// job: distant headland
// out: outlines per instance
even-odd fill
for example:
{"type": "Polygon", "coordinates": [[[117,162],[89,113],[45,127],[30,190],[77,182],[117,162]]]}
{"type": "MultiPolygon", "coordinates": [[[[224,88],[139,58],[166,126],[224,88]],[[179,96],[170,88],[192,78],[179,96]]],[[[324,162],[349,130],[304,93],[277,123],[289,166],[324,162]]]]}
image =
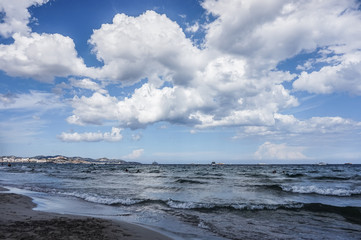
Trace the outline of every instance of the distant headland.
{"type": "Polygon", "coordinates": [[[97,159],[78,157],[68,157],[60,155],[51,156],[47,156],[39,155],[41,156],[30,157],[26,157],[6,156],[1,156],[0,158],[0,162],[5,163],[44,163],[67,164],[142,164],[138,162],[128,162],[124,160],[118,159],[99,158],[97,159]]]}

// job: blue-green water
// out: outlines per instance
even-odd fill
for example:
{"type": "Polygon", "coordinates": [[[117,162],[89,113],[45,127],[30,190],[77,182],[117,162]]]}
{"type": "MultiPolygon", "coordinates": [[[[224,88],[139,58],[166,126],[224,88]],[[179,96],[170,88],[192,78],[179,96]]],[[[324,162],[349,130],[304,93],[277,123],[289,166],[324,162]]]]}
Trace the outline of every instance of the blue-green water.
{"type": "Polygon", "coordinates": [[[172,237],[182,239],[360,239],[361,233],[361,165],[330,165],[324,166],[310,165],[192,165],[101,165],[13,164],[13,167],[0,166],[0,184],[8,186],[42,193],[52,197],[58,196],[68,199],[79,199],[88,202],[88,212],[100,215],[118,216],[118,219],[149,225],[169,233],[172,237]]]}

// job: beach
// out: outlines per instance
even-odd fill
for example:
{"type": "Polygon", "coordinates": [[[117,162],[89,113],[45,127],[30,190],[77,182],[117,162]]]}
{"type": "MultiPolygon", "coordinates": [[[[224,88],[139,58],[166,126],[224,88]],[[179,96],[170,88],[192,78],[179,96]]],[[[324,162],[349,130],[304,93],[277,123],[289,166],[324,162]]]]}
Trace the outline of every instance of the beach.
{"type": "Polygon", "coordinates": [[[0,239],[77,239],[123,239],[128,240],[139,239],[149,239],[168,240],[169,238],[161,234],[136,225],[124,222],[108,220],[91,217],[87,217],[64,214],[59,214],[32,210],[36,205],[31,198],[26,196],[12,193],[7,193],[7,189],[0,187],[0,239]]]}

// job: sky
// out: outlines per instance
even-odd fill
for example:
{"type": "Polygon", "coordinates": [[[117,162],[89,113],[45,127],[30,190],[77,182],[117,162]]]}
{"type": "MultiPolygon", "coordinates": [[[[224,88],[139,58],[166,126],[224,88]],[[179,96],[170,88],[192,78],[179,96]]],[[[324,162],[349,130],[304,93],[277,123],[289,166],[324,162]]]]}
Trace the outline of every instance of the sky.
{"type": "Polygon", "coordinates": [[[36,0],[0,0],[0,155],[13,155],[27,157],[39,155],[59,155],[98,158],[103,157],[150,163],[154,161],[161,163],[208,163],[212,161],[235,164],[250,163],[316,163],[322,161],[329,163],[361,162],[361,2],[353,0],[251,0],[36,0]]]}

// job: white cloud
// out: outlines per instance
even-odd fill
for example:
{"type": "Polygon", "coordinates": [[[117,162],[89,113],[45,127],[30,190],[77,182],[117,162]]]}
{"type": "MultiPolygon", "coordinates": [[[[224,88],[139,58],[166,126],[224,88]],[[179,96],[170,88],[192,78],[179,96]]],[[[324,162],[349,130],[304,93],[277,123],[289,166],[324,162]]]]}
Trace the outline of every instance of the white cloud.
{"type": "Polygon", "coordinates": [[[77,53],[75,49],[75,45],[72,39],[58,34],[43,34],[33,33],[28,36],[23,36],[17,33],[13,35],[14,43],[10,45],[0,45],[0,69],[4,71],[11,76],[30,77],[45,82],[51,82],[55,76],[65,77],[71,75],[84,75],[87,69],[82,59],[77,57],[77,53]]]}
{"type": "Polygon", "coordinates": [[[358,45],[357,40],[361,33],[358,28],[349,27],[361,21],[357,2],[348,0],[312,1],[291,1],[282,0],[268,1],[256,0],[252,1],[240,0],[225,0],[221,1],[211,0],[206,0],[201,4],[209,13],[214,15],[218,18],[209,24],[206,38],[207,42],[207,46],[212,47],[234,54],[239,54],[248,58],[258,61],[261,65],[266,64],[269,60],[271,65],[275,66],[278,62],[294,56],[304,50],[310,51],[323,46],[327,46],[339,44],[358,45]]]}
{"type": "Polygon", "coordinates": [[[307,157],[301,152],[305,149],[302,147],[287,146],[286,144],[276,144],[269,142],[265,142],[265,143],[261,145],[255,153],[254,155],[256,159],[277,160],[296,160],[307,159],[307,157]]]}
{"type": "Polygon", "coordinates": [[[283,0],[267,1],[257,0],[253,1],[239,0],[206,0],[201,4],[209,13],[217,17],[215,21],[210,23],[207,27],[206,41],[205,45],[210,49],[216,49],[221,52],[245,57],[252,68],[260,72],[268,71],[276,67],[281,61],[289,59],[301,53],[323,51],[329,52],[327,58],[323,56],[319,59],[310,59],[306,60],[304,67],[314,72],[303,72],[293,85],[295,89],[308,91],[312,93],[322,93],[345,92],[361,95],[360,71],[361,67],[360,47],[361,29],[355,26],[361,25],[361,15],[358,2],[346,0],[314,1],[287,1],[283,0]],[[313,65],[320,62],[326,65],[319,70],[313,68],[313,65]],[[335,64],[335,56],[338,58],[335,64]]]}
{"type": "Polygon", "coordinates": [[[163,81],[170,78],[178,84],[185,84],[190,80],[189,76],[199,64],[199,50],[193,46],[191,41],[187,39],[178,24],[172,21],[164,15],[160,15],[153,11],[148,11],[137,17],[131,17],[124,14],[116,14],[111,24],[103,24],[100,29],[95,30],[89,41],[93,46],[93,51],[99,60],[104,62],[104,65],[97,74],[97,78],[109,78],[115,80],[119,80],[125,85],[130,85],[147,77],[151,83],[162,85],[163,81]]]}
{"type": "Polygon", "coordinates": [[[112,132],[107,132],[103,133],[99,132],[92,132],[76,133],[78,132],[70,133],[64,133],[64,132],[59,135],[58,138],[65,142],[97,142],[101,141],[114,142],[122,140],[123,136],[119,132],[123,129],[113,127],[111,131],[112,132]]]}
{"type": "Polygon", "coordinates": [[[345,119],[340,117],[313,117],[309,119],[302,121],[297,119],[292,115],[286,115],[278,114],[274,117],[278,120],[277,121],[275,126],[278,131],[293,133],[297,134],[300,133],[340,133],[348,131],[352,131],[357,129],[361,129],[361,122],[357,122],[349,119],[345,119]]]}
{"type": "Polygon", "coordinates": [[[194,24],[189,26],[184,30],[187,32],[194,33],[198,31],[200,27],[198,22],[197,22],[194,24]]]}
{"type": "Polygon", "coordinates": [[[122,157],[123,159],[128,160],[133,160],[138,158],[142,156],[144,152],[144,149],[135,149],[137,150],[133,150],[132,153],[131,153],[127,155],[122,157]]]}
{"type": "Polygon", "coordinates": [[[48,0],[0,0],[0,12],[4,13],[4,16],[0,25],[0,35],[6,38],[11,37],[15,33],[19,33],[23,35],[27,35],[32,30],[27,26],[29,22],[30,14],[28,8],[33,5],[38,6],[48,2],[48,0]]]}
{"type": "Polygon", "coordinates": [[[243,128],[243,133],[235,137],[237,138],[243,135],[257,135],[266,136],[264,135],[282,136],[286,137],[287,136],[305,135],[310,136],[306,134],[314,135],[331,134],[338,134],[350,132],[350,133],[361,130],[361,122],[357,122],[349,119],[345,119],[340,117],[314,117],[304,120],[299,120],[292,115],[275,114],[274,118],[275,120],[274,124],[269,126],[247,126],[243,128]]]}
{"type": "Polygon", "coordinates": [[[316,93],[327,94],[335,92],[348,92],[355,95],[361,95],[361,51],[356,51],[342,55],[342,57],[338,57],[338,63],[334,65],[326,66],[322,67],[319,71],[313,71],[309,73],[304,71],[299,77],[293,84],[293,87],[298,90],[305,90],[311,93],[316,93]]]}
{"type": "Polygon", "coordinates": [[[122,127],[138,128],[160,121],[167,121],[173,123],[180,123],[188,125],[194,125],[199,128],[207,127],[264,124],[269,125],[274,123],[274,112],[298,105],[297,100],[279,83],[283,81],[289,81],[293,76],[287,73],[273,72],[263,78],[256,80],[248,77],[245,72],[244,61],[223,57],[210,62],[203,72],[198,72],[193,82],[188,86],[178,86],[158,88],[152,84],[147,83],[136,89],[131,97],[127,97],[121,100],[111,96],[95,93],[90,97],[73,98],[74,115],[67,119],[71,123],[84,124],[91,123],[100,124],[104,121],[117,120],[122,127]]]}
{"type": "Polygon", "coordinates": [[[73,115],[67,118],[67,121],[72,124],[76,124],[80,125],[91,124],[101,125],[104,121],[111,120],[117,120],[119,115],[117,109],[117,98],[108,95],[104,95],[96,91],[91,97],[87,97],[83,96],[80,97],[76,96],[72,99],[72,105],[74,109],[73,111],[73,115]]]}
{"type": "Polygon", "coordinates": [[[174,88],[165,87],[161,89],[156,88],[152,85],[148,84],[144,84],[143,86],[135,90],[134,94],[129,98],[125,98],[122,100],[95,92],[91,97],[74,97],[72,105],[74,107],[73,116],[68,118],[68,122],[81,125],[86,124],[101,124],[105,121],[112,121],[117,120],[121,126],[135,128],[139,128],[162,120],[169,121],[187,121],[187,112],[192,108],[198,107],[203,104],[202,100],[194,89],[174,88]]]}
{"type": "Polygon", "coordinates": [[[71,86],[84,89],[88,89],[94,91],[104,94],[105,94],[108,92],[100,86],[100,85],[88,78],[80,79],[71,78],[69,79],[71,86]]]}
{"type": "Polygon", "coordinates": [[[287,72],[275,71],[255,75],[246,58],[212,53],[210,49],[200,50],[195,48],[176,23],[171,21],[164,15],[160,15],[152,11],[148,11],[138,17],[131,17],[121,14],[115,16],[112,24],[103,24],[101,28],[95,31],[90,40],[98,59],[104,61],[104,66],[99,72],[99,76],[120,79],[122,83],[131,84],[147,76],[150,81],[134,91],[132,96],[122,99],[117,99],[108,95],[95,94],[89,98],[83,97],[73,99],[74,115],[68,118],[68,122],[82,124],[93,123],[100,124],[104,121],[113,120],[118,120],[120,125],[125,127],[138,128],[160,121],[207,127],[259,124],[271,125],[274,121],[273,116],[277,111],[297,105],[297,101],[280,83],[291,80],[295,77],[287,72]],[[161,87],[163,81],[170,81],[172,86],[168,87],[161,87]]]}

